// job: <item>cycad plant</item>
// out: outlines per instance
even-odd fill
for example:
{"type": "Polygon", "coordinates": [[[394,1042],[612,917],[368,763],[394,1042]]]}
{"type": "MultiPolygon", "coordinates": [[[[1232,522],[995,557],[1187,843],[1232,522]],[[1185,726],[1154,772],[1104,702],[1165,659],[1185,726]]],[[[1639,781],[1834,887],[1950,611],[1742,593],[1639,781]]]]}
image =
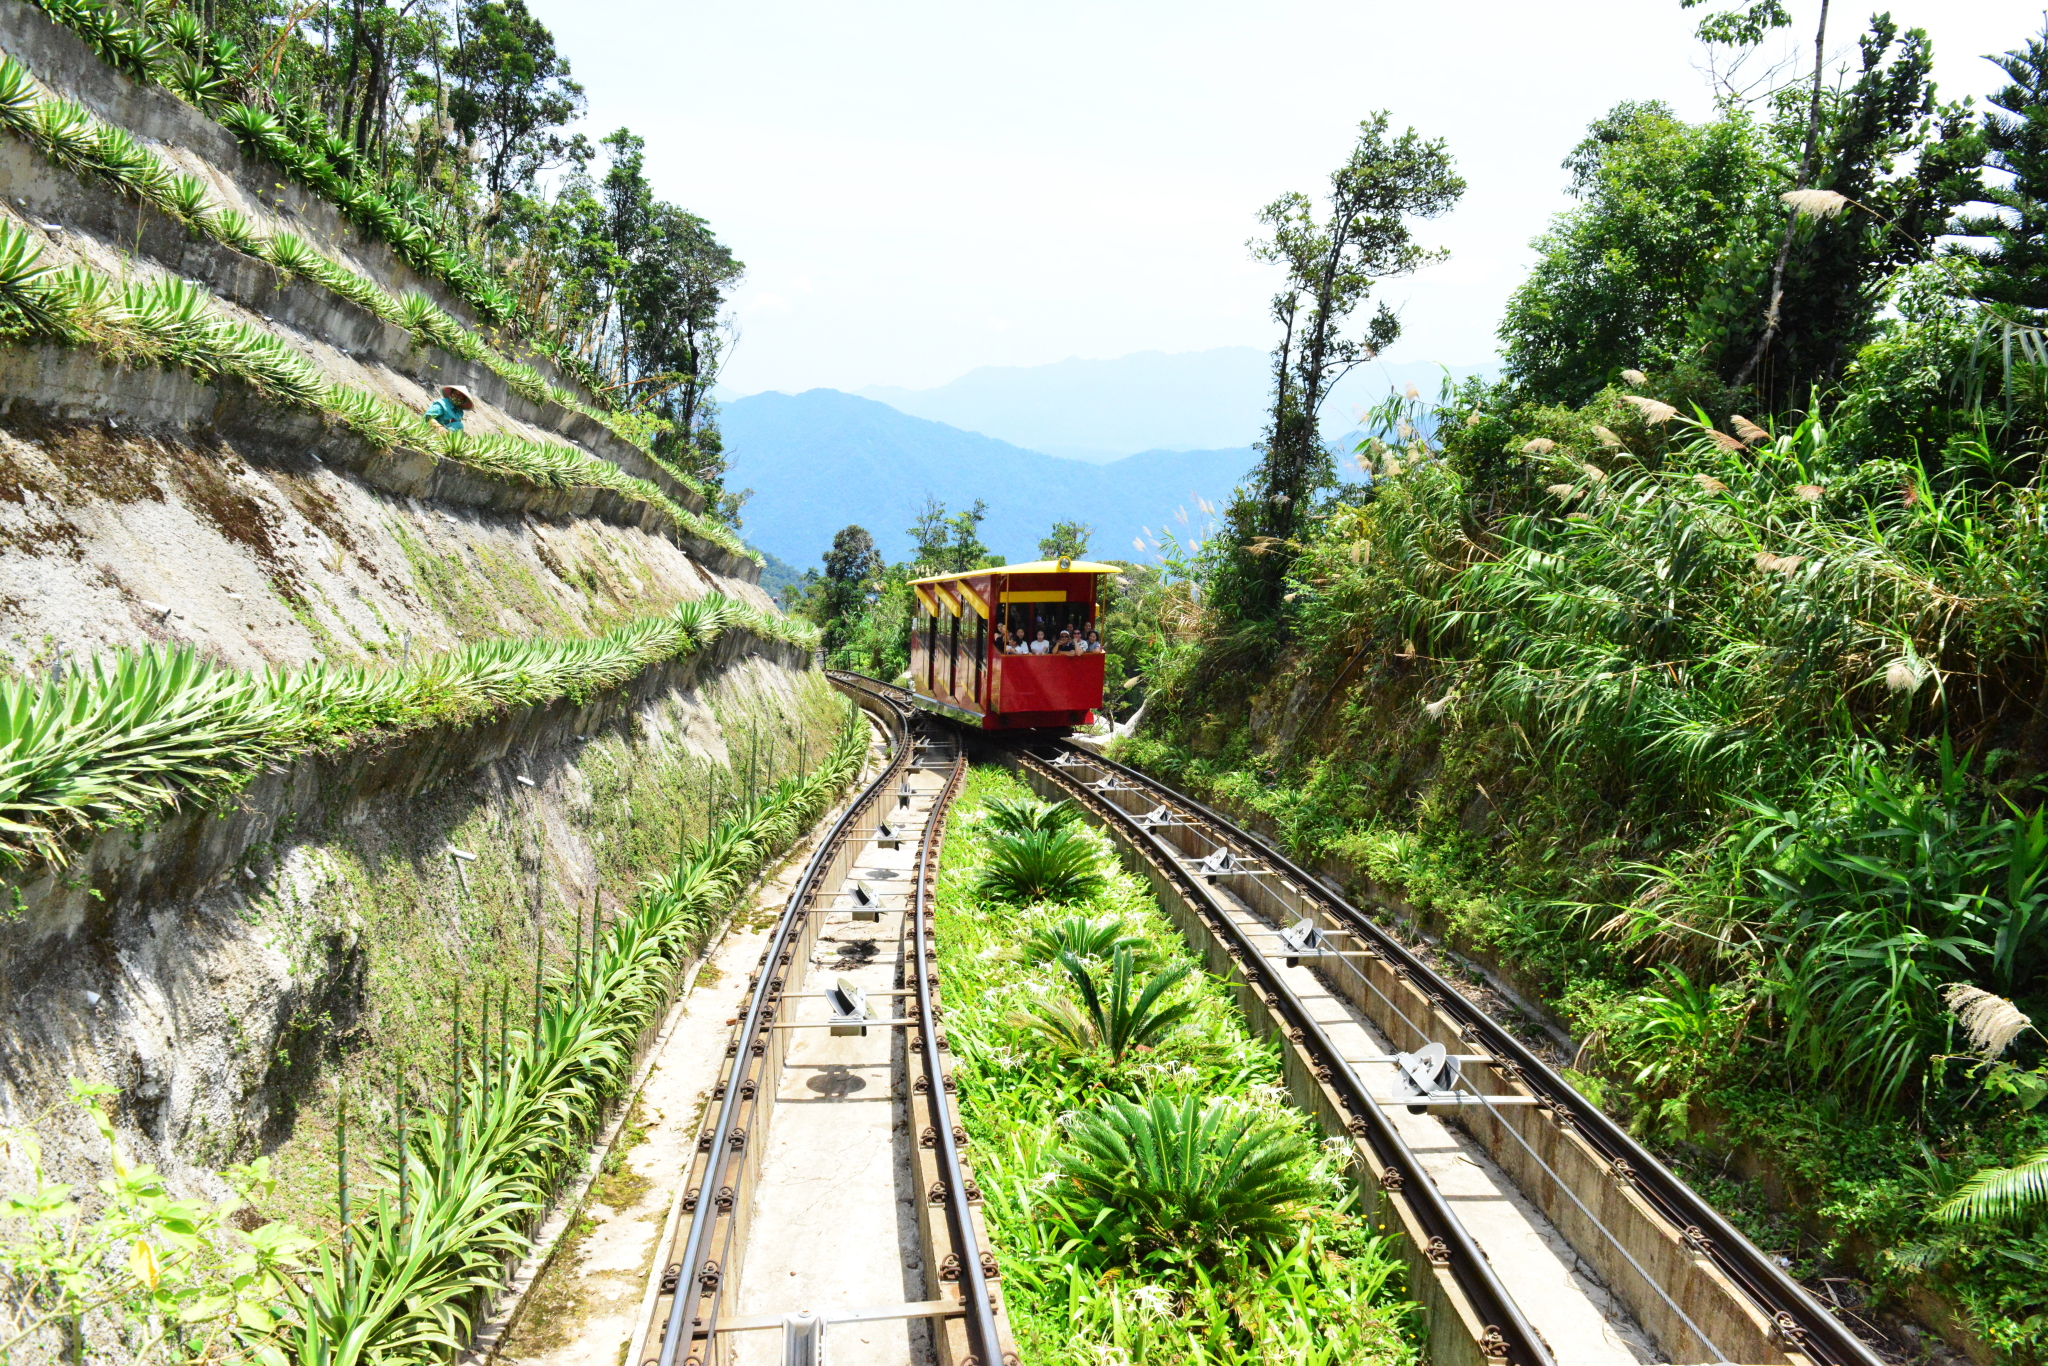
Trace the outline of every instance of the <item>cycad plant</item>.
{"type": "Polygon", "coordinates": [[[1144,1105],[1116,1096],[1069,1121],[1071,1154],[1062,1171],[1077,1204],[1078,1221],[1101,1245],[1134,1259],[1159,1250],[1200,1258],[1232,1242],[1284,1239],[1291,1232],[1294,1206],[1318,1194],[1310,1174],[1311,1145],[1290,1125],[1260,1116],[1256,1111],[1221,1100],[1202,1106],[1194,1096],[1177,1102],[1155,1094],[1144,1105]]]}
{"type": "Polygon", "coordinates": [[[996,898],[1014,902],[1076,902],[1097,894],[1106,884],[1096,847],[1079,831],[1069,828],[1027,830],[1019,834],[999,833],[992,836],[978,883],[984,892],[996,898]]]}
{"type": "Polygon", "coordinates": [[[1192,971],[1187,963],[1154,974],[1140,987],[1137,982],[1138,960],[1131,948],[1117,948],[1107,978],[1099,987],[1087,965],[1071,952],[1061,951],[1057,960],[1073,982],[1080,1002],[1063,997],[1037,1009],[1012,1014],[1011,1023],[1049,1040],[1058,1048],[1078,1053],[1106,1050],[1112,1066],[1122,1063],[1133,1050],[1154,1048],[1180,1028],[1196,1009],[1193,1000],[1168,1001],[1163,998],[1192,971]]]}
{"type": "Polygon", "coordinates": [[[1145,953],[1145,940],[1117,916],[1093,919],[1083,916],[1069,916],[1052,924],[1033,928],[1012,952],[1018,960],[1028,963],[1045,963],[1059,960],[1063,954],[1079,959],[1110,958],[1120,950],[1129,950],[1141,959],[1145,953]]]}
{"type": "Polygon", "coordinates": [[[987,821],[994,829],[1014,834],[1062,829],[1081,822],[1082,810],[1066,799],[1049,804],[1031,800],[998,795],[989,799],[984,809],[987,821]]]}

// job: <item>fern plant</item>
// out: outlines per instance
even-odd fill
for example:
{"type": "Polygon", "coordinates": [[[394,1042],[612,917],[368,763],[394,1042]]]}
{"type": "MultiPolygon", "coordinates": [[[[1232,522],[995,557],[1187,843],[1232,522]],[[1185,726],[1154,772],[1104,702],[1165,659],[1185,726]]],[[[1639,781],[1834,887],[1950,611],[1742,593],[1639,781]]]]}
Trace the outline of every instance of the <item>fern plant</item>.
{"type": "Polygon", "coordinates": [[[979,881],[982,890],[993,897],[1014,902],[1074,902],[1095,895],[1106,883],[1094,844],[1071,827],[992,836],[979,881]]]}
{"type": "Polygon", "coordinates": [[[1990,1168],[1977,1172],[1949,1199],[1934,1210],[1935,1219],[1950,1224],[1989,1224],[2022,1218],[2048,1208],[2048,1146],[2032,1152],[2011,1168],[1990,1168]]]}
{"type": "Polygon", "coordinates": [[[1080,1207],[1078,1222],[1101,1242],[1134,1258],[1162,1247],[1201,1257],[1233,1242],[1283,1239],[1292,1232],[1294,1206],[1318,1194],[1310,1173],[1311,1145],[1291,1126],[1219,1099],[1205,1107],[1193,1096],[1177,1102],[1157,1094],[1141,1105],[1117,1096],[1070,1122],[1069,1138],[1073,1151],[1062,1173],[1080,1207]]]}

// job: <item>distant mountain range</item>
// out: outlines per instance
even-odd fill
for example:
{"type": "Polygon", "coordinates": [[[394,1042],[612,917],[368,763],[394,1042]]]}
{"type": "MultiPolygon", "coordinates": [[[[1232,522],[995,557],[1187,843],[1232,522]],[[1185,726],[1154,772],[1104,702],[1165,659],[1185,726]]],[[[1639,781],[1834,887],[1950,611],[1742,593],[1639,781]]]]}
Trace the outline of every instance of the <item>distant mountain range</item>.
{"type": "MultiPolygon", "coordinates": [[[[858,393],[909,414],[1065,458],[1105,463],[1142,450],[1235,448],[1255,442],[1265,425],[1272,382],[1269,355],[1249,346],[1181,353],[1141,352],[1110,360],[1072,359],[1036,367],[983,367],[932,390],[870,387],[858,393]]],[[[1434,397],[1446,367],[1424,363],[1393,364],[1371,363],[1351,371],[1322,409],[1325,436],[1339,439],[1355,425],[1354,408],[1371,406],[1411,384],[1434,397]]],[[[1449,367],[1453,378],[1497,371],[1496,367],[1449,367]]]]}
{"type": "Polygon", "coordinates": [[[1147,526],[1155,533],[1169,525],[1185,539],[1204,522],[1197,499],[1219,506],[1257,460],[1251,447],[1181,451],[1149,450],[1104,464],[1083,464],[898,411],[887,404],[833,390],[817,389],[794,395],[771,392],[725,401],[720,420],[729,465],[727,486],[754,490],[743,512],[747,540],[800,569],[815,568],[836,532],[851,523],[866,527],[889,560],[906,559],[911,546],[908,531],[928,493],[956,512],[983,498],[989,507],[980,535],[993,551],[1014,562],[1037,558],[1036,544],[1058,519],[1075,519],[1095,528],[1091,553],[1131,559],[1133,539],[1147,526]]]}

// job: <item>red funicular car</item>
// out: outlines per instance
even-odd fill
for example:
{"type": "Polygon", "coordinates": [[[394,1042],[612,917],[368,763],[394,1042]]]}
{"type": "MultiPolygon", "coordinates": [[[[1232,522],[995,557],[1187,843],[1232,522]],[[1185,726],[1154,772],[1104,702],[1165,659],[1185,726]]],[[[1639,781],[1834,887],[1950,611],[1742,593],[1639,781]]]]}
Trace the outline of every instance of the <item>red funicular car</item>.
{"type": "Polygon", "coordinates": [[[1057,643],[1062,629],[1084,638],[1097,626],[1100,576],[1119,572],[1115,565],[1064,560],[1044,561],[924,578],[911,582],[916,598],[910,657],[911,688],[922,705],[958,720],[988,730],[1068,727],[1090,723],[1104,690],[1104,655],[1098,651],[1074,654],[1013,652],[1005,644],[1057,643]]]}

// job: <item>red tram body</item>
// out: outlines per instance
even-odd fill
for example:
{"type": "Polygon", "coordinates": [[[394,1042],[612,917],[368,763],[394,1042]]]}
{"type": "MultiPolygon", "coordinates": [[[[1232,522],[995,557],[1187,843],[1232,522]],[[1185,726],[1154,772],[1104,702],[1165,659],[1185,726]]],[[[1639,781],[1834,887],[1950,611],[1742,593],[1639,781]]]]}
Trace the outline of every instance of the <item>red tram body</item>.
{"type": "Polygon", "coordinates": [[[1041,629],[1053,641],[1062,628],[1086,633],[1097,625],[1099,576],[1118,572],[1116,565],[1070,561],[1044,561],[913,580],[915,604],[910,655],[911,688],[920,705],[986,730],[1057,728],[1088,724],[1103,698],[1105,657],[1100,653],[1076,655],[1002,653],[995,627],[1001,623],[1028,641],[1041,629]]]}

